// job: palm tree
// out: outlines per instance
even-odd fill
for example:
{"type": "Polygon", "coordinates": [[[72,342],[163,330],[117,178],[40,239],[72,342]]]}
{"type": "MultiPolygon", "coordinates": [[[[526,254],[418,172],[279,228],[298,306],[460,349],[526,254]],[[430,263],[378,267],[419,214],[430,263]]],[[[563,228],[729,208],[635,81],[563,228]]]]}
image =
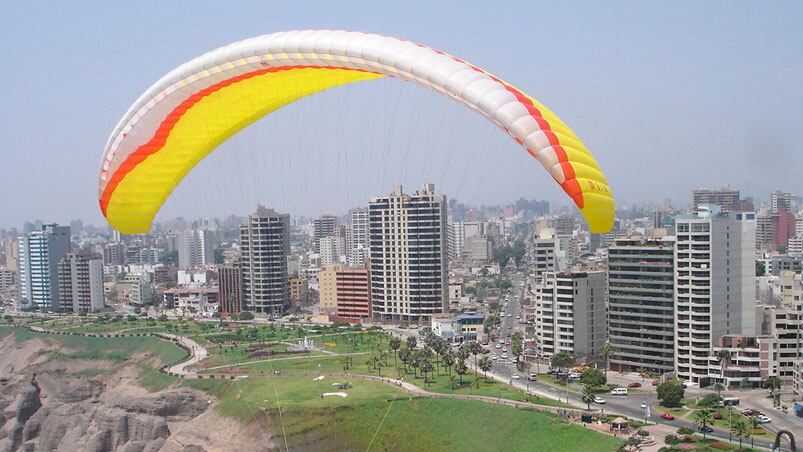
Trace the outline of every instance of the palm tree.
{"type": "Polygon", "coordinates": [[[394,364],[397,368],[397,373],[398,371],[397,359],[398,351],[402,346],[401,339],[398,337],[394,336],[390,338],[389,345],[390,349],[393,350],[394,354],[394,364]]]}
{"type": "Polygon", "coordinates": [[[721,395],[721,390],[720,388],[725,386],[725,381],[724,372],[726,364],[730,361],[732,355],[729,349],[722,348],[718,351],[716,355],[720,362],[720,380],[721,385],[717,387],[718,391],[718,395],[721,395]]]}
{"type": "Polygon", "coordinates": [[[479,389],[478,374],[478,367],[477,356],[482,352],[482,348],[480,344],[475,341],[471,341],[469,345],[468,351],[474,356],[475,372],[475,380],[479,389]]]}
{"type": "Polygon", "coordinates": [[[582,397],[583,402],[587,403],[587,410],[591,411],[590,410],[590,403],[594,401],[595,395],[593,386],[587,384],[583,386],[582,397]]]}
{"type": "Polygon", "coordinates": [[[604,362],[606,373],[609,369],[609,361],[615,350],[610,344],[609,342],[606,342],[600,349],[598,353],[598,359],[604,362]]]}
{"type": "Polygon", "coordinates": [[[466,374],[468,371],[468,369],[465,363],[465,358],[459,357],[455,364],[455,372],[459,375],[460,379],[460,383],[462,386],[462,376],[466,374]]]}
{"type": "Polygon", "coordinates": [[[488,381],[487,377],[487,373],[492,367],[492,362],[490,358],[486,356],[482,357],[479,361],[479,368],[484,371],[484,378],[486,382],[488,381]]]}
{"type": "Polygon", "coordinates": [[[752,437],[752,433],[748,425],[743,419],[738,419],[733,423],[731,428],[733,432],[739,439],[739,449],[742,450],[742,442],[743,438],[752,437]]]}
{"type": "Polygon", "coordinates": [[[705,427],[713,422],[713,415],[710,409],[701,409],[694,412],[693,418],[701,425],[704,439],[706,436],[705,427]]]}
{"type": "Polygon", "coordinates": [[[442,361],[444,365],[448,369],[450,381],[452,378],[452,367],[455,362],[455,354],[451,348],[445,348],[447,349],[443,352],[442,361]]]}
{"type": "Polygon", "coordinates": [[[754,446],[754,435],[753,433],[761,424],[755,416],[749,418],[750,422],[750,428],[751,432],[750,436],[751,440],[751,448],[755,447],[754,446]]]}
{"type": "Polygon", "coordinates": [[[410,336],[406,338],[407,346],[412,349],[414,349],[417,345],[417,338],[414,336],[410,336]]]}

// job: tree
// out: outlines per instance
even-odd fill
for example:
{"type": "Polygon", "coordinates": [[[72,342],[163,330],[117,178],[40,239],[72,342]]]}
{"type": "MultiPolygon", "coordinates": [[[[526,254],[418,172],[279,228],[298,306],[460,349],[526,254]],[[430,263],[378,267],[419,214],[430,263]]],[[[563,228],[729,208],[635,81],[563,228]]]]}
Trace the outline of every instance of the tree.
{"type": "Polygon", "coordinates": [[[407,346],[411,349],[415,349],[417,345],[417,338],[414,336],[410,336],[406,338],[407,346]]]}
{"type": "Polygon", "coordinates": [[[742,419],[738,419],[734,421],[731,427],[732,432],[739,438],[739,449],[742,450],[742,445],[743,439],[748,437],[752,437],[752,432],[748,424],[742,419]]]}
{"type": "Polygon", "coordinates": [[[678,406],[684,397],[685,391],[681,383],[677,380],[669,380],[657,386],[657,395],[662,405],[669,407],[678,406]]]}
{"type": "Polygon", "coordinates": [[[389,341],[389,347],[394,353],[394,364],[397,369],[398,374],[398,363],[397,365],[398,352],[401,347],[402,343],[400,337],[392,336],[389,341]]]}
{"type": "Polygon", "coordinates": [[[465,358],[459,357],[456,362],[454,366],[455,368],[455,373],[459,374],[460,380],[460,385],[462,385],[462,376],[466,374],[468,371],[468,367],[467,367],[465,362],[465,358]]]}
{"type": "Polygon", "coordinates": [[[254,314],[249,311],[241,311],[238,316],[239,320],[253,320],[254,318],[254,314]]]}
{"type": "Polygon", "coordinates": [[[706,426],[713,422],[713,414],[711,410],[707,409],[701,409],[696,411],[695,410],[693,417],[697,423],[699,423],[702,429],[703,437],[706,438],[706,426]]]}
{"type": "Polygon", "coordinates": [[[523,335],[520,331],[513,334],[511,342],[511,352],[516,358],[517,365],[520,357],[523,353],[523,335]]]}
{"type": "Polygon", "coordinates": [[[593,387],[597,387],[604,386],[607,382],[607,378],[605,374],[598,369],[594,368],[588,368],[581,374],[579,382],[584,385],[587,385],[593,387]]]}
{"type": "Polygon", "coordinates": [[[482,357],[479,361],[479,367],[484,373],[484,378],[487,383],[487,377],[487,372],[492,369],[492,361],[489,357],[485,356],[486,357],[482,357]]]}
{"type": "Polygon", "coordinates": [[[763,382],[762,387],[770,391],[770,397],[773,398],[774,403],[777,405],[777,403],[775,391],[780,389],[781,383],[780,378],[776,376],[773,376],[768,378],[763,382]]]}
{"type": "Polygon", "coordinates": [[[725,386],[725,379],[724,372],[726,364],[730,361],[731,357],[731,352],[727,349],[723,348],[718,351],[716,355],[720,362],[720,385],[716,387],[718,390],[717,394],[721,394],[721,388],[725,386]]]}
{"type": "Polygon", "coordinates": [[[480,344],[475,341],[471,341],[468,347],[468,351],[474,356],[475,372],[475,380],[479,389],[478,374],[478,367],[477,356],[482,352],[482,348],[480,344]]]}
{"type": "Polygon", "coordinates": [[[615,350],[610,344],[611,343],[606,342],[601,348],[597,355],[598,359],[604,363],[606,372],[609,370],[609,361],[615,350]]]}
{"type": "Polygon", "coordinates": [[[559,372],[572,364],[574,360],[572,356],[565,352],[559,352],[552,355],[550,362],[552,367],[558,369],[559,372]]]}
{"type": "Polygon", "coordinates": [[[454,351],[450,348],[446,348],[443,353],[442,360],[444,366],[448,369],[450,381],[452,380],[452,367],[455,362],[455,355],[454,351]]]}
{"type": "Polygon", "coordinates": [[[595,389],[593,385],[588,384],[584,384],[582,394],[582,401],[587,403],[587,408],[590,412],[590,403],[594,401],[595,393],[595,389]]]}
{"type": "Polygon", "coordinates": [[[751,447],[752,449],[754,446],[754,436],[753,432],[757,429],[758,429],[761,424],[758,419],[754,416],[749,418],[750,425],[750,429],[751,447]]]}

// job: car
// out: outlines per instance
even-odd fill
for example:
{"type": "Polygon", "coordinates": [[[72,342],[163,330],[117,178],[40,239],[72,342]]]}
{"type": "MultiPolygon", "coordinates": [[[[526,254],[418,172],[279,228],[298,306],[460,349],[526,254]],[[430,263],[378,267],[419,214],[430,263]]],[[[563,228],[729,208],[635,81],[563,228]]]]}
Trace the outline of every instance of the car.
{"type": "Polygon", "coordinates": [[[573,372],[568,374],[568,378],[571,379],[575,380],[580,378],[581,376],[581,374],[579,373],[573,372]]]}
{"type": "Polygon", "coordinates": [[[507,317],[512,317],[512,315],[513,314],[509,313],[508,312],[507,317]]]}
{"type": "Polygon", "coordinates": [[[537,374],[528,374],[527,379],[530,381],[536,381],[537,379],[537,374]]]}
{"type": "Polygon", "coordinates": [[[758,414],[758,415],[753,416],[753,419],[762,424],[771,422],[773,420],[767,416],[762,414],[758,414]]]}
{"type": "Polygon", "coordinates": [[[497,343],[495,347],[496,349],[500,349],[502,346],[501,344],[497,343]]]}
{"type": "Polygon", "coordinates": [[[496,360],[498,359],[498,355],[494,354],[493,356],[492,354],[492,360],[496,360]]]}
{"type": "Polygon", "coordinates": [[[762,414],[760,411],[750,408],[741,411],[742,414],[749,417],[757,415],[761,415],[762,414]]]}
{"type": "Polygon", "coordinates": [[[659,380],[655,379],[657,380],[653,380],[651,383],[652,386],[658,386],[660,384],[659,380]]]}
{"type": "Polygon", "coordinates": [[[714,419],[717,420],[721,420],[723,419],[723,415],[721,413],[717,412],[712,415],[713,420],[714,419]]]}
{"type": "Polygon", "coordinates": [[[665,420],[674,420],[675,418],[675,416],[671,414],[667,413],[661,413],[660,417],[665,420]]]}
{"type": "Polygon", "coordinates": [[[518,379],[521,377],[517,374],[513,374],[512,377],[512,379],[518,379]]]}
{"type": "Polygon", "coordinates": [[[641,383],[635,382],[628,384],[628,388],[639,388],[641,387],[641,383]]]}
{"type": "Polygon", "coordinates": [[[598,396],[595,396],[593,400],[595,404],[604,404],[606,403],[605,400],[598,396]]]}
{"type": "Polygon", "coordinates": [[[483,348],[481,352],[482,354],[486,354],[490,353],[490,350],[488,349],[483,348]]]}
{"type": "Polygon", "coordinates": [[[647,405],[645,401],[641,401],[640,406],[640,408],[644,409],[648,406],[647,405]]]}
{"type": "Polygon", "coordinates": [[[508,350],[508,348],[507,347],[503,347],[502,350],[503,352],[507,352],[508,350]]]}
{"type": "Polygon", "coordinates": [[[713,429],[710,426],[706,425],[705,426],[701,425],[699,426],[698,427],[698,431],[704,433],[713,433],[713,429]]]}
{"type": "Polygon", "coordinates": [[[503,359],[507,359],[508,357],[509,356],[505,353],[503,353],[502,356],[503,359]]]}

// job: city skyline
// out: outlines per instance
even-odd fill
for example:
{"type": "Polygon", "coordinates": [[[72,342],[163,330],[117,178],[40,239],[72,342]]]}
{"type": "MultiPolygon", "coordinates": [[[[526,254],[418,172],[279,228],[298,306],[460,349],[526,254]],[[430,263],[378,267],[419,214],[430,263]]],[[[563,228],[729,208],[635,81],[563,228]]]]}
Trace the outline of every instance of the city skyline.
{"type": "MultiPolygon", "coordinates": [[[[439,26],[450,5],[431,5],[426,16],[417,4],[400,5],[394,13],[351,5],[322,7],[328,20],[310,20],[295,6],[266,15],[252,14],[265,6],[250,5],[209,14],[210,3],[202,15],[170,4],[160,17],[151,17],[147,6],[126,8],[126,14],[110,9],[61,11],[59,5],[17,7],[3,31],[10,55],[25,62],[25,70],[4,72],[4,99],[3,121],[16,126],[7,130],[6,176],[3,180],[2,228],[39,217],[62,223],[77,217],[95,225],[101,221],[94,184],[100,153],[112,123],[143,87],[184,59],[246,36],[293,28],[334,27],[379,31],[425,42],[491,67],[549,104],[574,127],[604,167],[619,205],[666,199],[685,202],[689,178],[712,188],[729,185],[759,196],[778,188],[801,193],[803,188],[789,169],[800,165],[802,139],[795,125],[801,116],[799,76],[803,65],[788,48],[801,34],[793,20],[798,5],[788,3],[756,12],[737,4],[724,12],[712,5],[681,4],[660,8],[631,5],[621,11],[599,7],[541,5],[547,19],[536,28],[523,26],[531,15],[505,15],[489,6],[474,4],[472,14],[450,15],[449,27],[439,26]],[[146,19],[152,25],[142,34],[119,34],[118,28],[146,19]],[[494,17],[517,26],[478,25],[479,18],[494,17]],[[645,173],[645,156],[662,170],[645,173]],[[68,33],[64,26],[71,20],[84,32],[68,33]],[[59,83],[46,82],[56,68],[60,73],[59,83]],[[59,30],[60,46],[46,45],[59,30]],[[742,54],[752,54],[752,64],[743,64],[742,54]],[[649,43],[637,38],[655,30],[649,43]],[[67,68],[60,62],[66,57],[77,63],[67,68]],[[665,17],[675,20],[672,28],[666,26],[665,17]],[[471,28],[470,37],[459,32],[471,28]],[[544,41],[542,35],[560,37],[544,41]]],[[[282,111],[270,125],[265,120],[242,132],[204,162],[172,196],[157,219],[178,216],[194,217],[240,215],[260,203],[314,217],[334,207],[339,212],[399,182],[412,187],[430,179],[451,196],[471,204],[495,204],[525,196],[568,205],[560,192],[518,148],[476,114],[459,111],[434,93],[397,83],[374,83],[335,90],[282,111]],[[312,127],[298,123],[307,118],[337,117],[339,121],[316,121],[312,127]],[[503,177],[516,183],[498,184],[503,177]]]]}

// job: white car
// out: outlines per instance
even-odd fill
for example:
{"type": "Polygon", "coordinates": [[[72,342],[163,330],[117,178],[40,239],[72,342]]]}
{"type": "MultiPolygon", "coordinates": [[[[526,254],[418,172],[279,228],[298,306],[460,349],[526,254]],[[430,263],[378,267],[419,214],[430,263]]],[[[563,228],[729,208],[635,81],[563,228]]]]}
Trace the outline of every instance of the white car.
{"type": "Polygon", "coordinates": [[[606,403],[605,400],[598,396],[595,396],[593,400],[595,404],[604,404],[606,403]]]}
{"type": "Polygon", "coordinates": [[[498,349],[500,349],[501,348],[501,344],[496,344],[495,348],[498,349]]]}
{"type": "Polygon", "coordinates": [[[754,417],[755,420],[762,424],[771,422],[773,420],[767,416],[762,414],[759,414],[755,416],[754,417]]]}
{"type": "Polygon", "coordinates": [[[494,355],[496,354],[492,355],[492,360],[498,360],[498,355],[494,355]]]}
{"type": "Polygon", "coordinates": [[[508,357],[509,356],[505,353],[503,353],[502,356],[503,359],[507,359],[508,357]]]}
{"type": "Polygon", "coordinates": [[[513,374],[512,377],[512,379],[516,379],[516,380],[520,378],[521,377],[517,374],[513,374]]]}
{"type": "Polygon", "coordinates": [[[502,350],[503,352],[507,352],[508,350],[508,348],[507,347],[503,347],[502,350]]]}
{"type": "Polygon", "coordinates": [[[646,402],[644,401],[642,401],[640,405],[640,408],[645,409],[647,406],[646,402]]]}
{"type": "Polygon", "coordinates": [[[512,314],[508,313],[507,316],[508,317],[512,317],[512,314]]]}

